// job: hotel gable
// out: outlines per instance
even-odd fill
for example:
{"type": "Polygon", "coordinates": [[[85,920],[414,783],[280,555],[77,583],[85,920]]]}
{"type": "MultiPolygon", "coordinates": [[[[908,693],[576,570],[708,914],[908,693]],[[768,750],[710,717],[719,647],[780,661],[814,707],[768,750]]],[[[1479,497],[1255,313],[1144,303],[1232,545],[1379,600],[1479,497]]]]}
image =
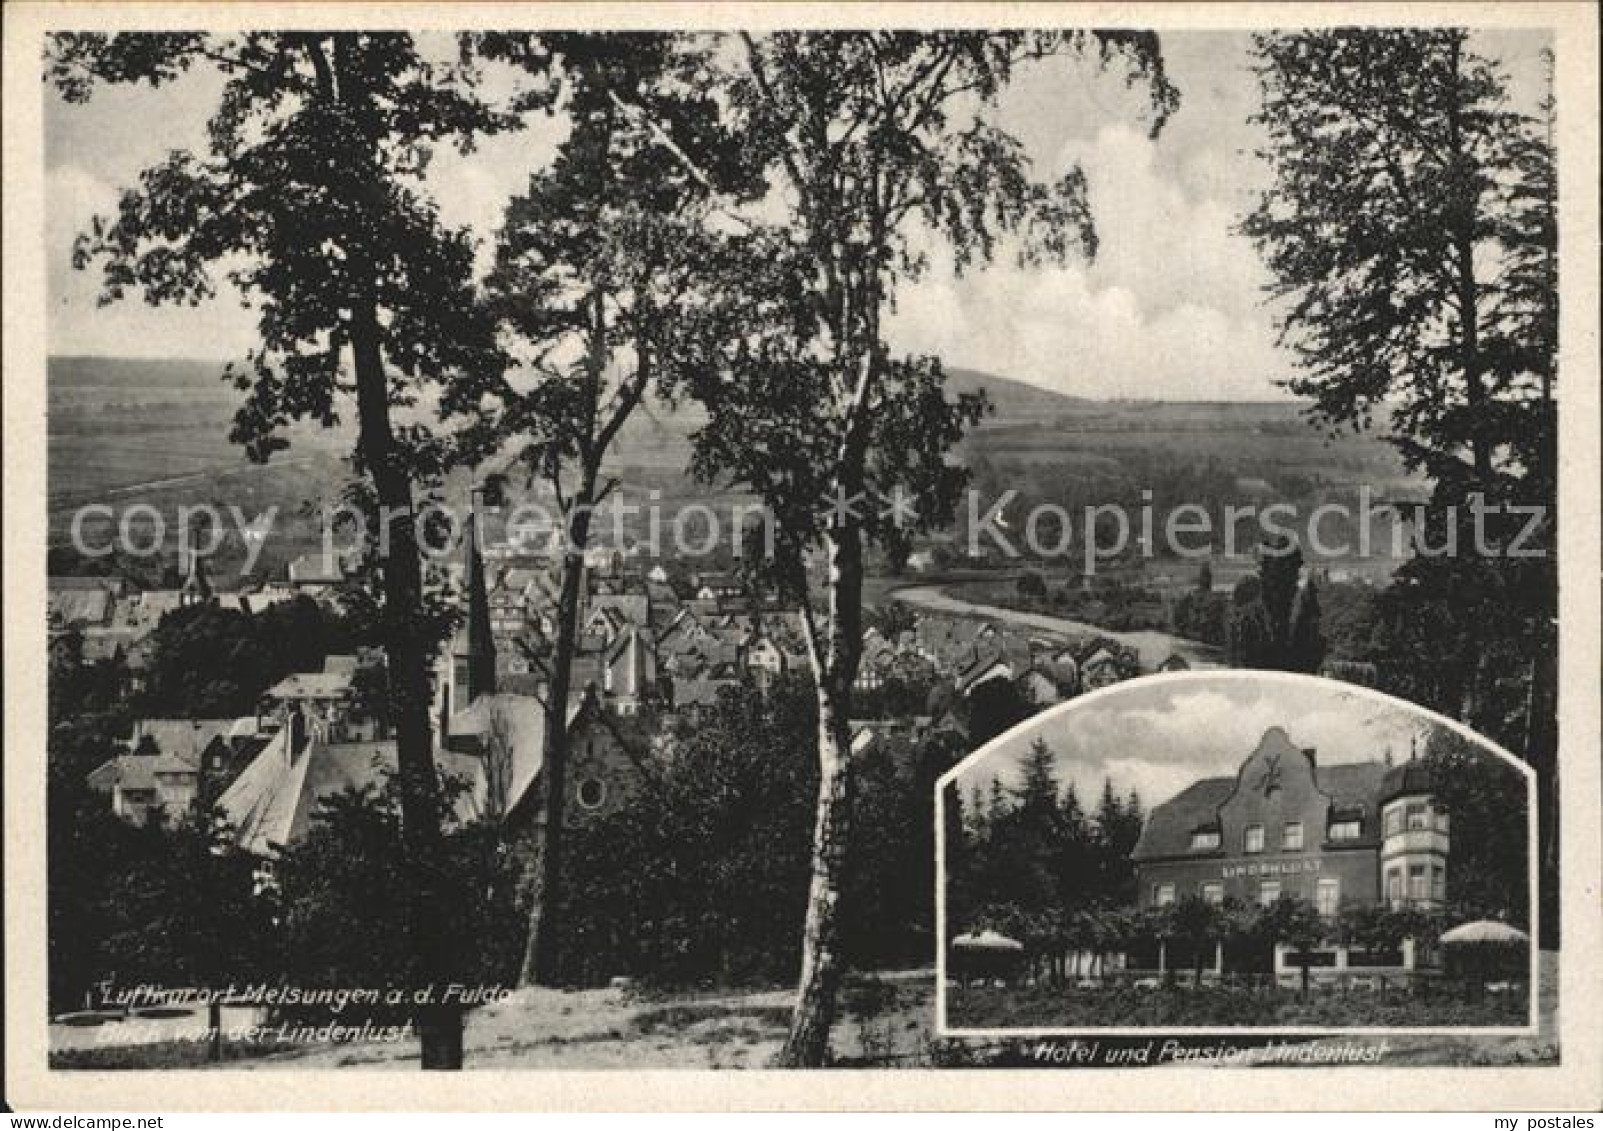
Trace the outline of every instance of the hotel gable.
{"type": "Polygon", "coordinates": [[[1302,898],[1330,917],[1345,905],[1440,906],[1446,901],[1449,881],[1450,840],[1447,814],[1434,804],[1424,764],[1411,759],[1393,766],[1379,760],[1321,765],[1316,749],[1296,746],[1284,729],[1269,728],[1233,776],[1200,779],[1152,811],[1133,853],[1141,907],[1163,906],[1194,895],[1215,903],[1231,900],[1268,905],[1282,896],[1302,898]]]}

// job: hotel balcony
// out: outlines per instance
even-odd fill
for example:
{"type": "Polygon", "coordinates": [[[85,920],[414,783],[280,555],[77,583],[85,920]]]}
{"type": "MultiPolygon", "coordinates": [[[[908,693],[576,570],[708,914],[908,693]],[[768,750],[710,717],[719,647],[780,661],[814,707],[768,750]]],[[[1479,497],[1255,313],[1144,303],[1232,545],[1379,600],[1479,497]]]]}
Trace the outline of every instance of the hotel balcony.
{"type": "Polygon", "coordinates": [[[1412,829],[1386,836],[1382,843],[1381,855],[1383,859],[1416,854],[1445,856],[1449,854],[1449,836],[1446,832],[1435,829],[1412,829]]]}

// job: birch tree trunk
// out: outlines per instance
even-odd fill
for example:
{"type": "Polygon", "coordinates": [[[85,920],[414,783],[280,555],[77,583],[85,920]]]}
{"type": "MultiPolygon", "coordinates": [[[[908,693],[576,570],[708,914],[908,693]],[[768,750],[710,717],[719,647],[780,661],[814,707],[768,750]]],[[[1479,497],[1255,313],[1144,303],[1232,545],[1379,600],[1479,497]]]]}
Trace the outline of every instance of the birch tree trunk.
{"type": "Polygon", "coordinates": [[[812,871],[804,924],[800,974],[791,1027],[777,1063],[785,1067],[820,1067],[826,1063],[838,991],[843,972],[839,948],[839,907],[844,877],[852,791],[850,695],[861,652],[861,534],[848,520],[825,540],[831,559],[829,620],[824,640],[810,635],[818,699],[818,751],[820,778],[812,848],[812,871]]]}

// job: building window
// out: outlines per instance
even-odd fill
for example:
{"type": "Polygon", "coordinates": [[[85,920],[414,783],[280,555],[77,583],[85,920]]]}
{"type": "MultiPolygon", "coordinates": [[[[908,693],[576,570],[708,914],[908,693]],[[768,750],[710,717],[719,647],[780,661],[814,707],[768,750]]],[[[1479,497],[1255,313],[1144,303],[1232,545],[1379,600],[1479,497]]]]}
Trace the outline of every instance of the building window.
{"type": "Polygon", "coordinates": [[[1191,838],[1191,849],[1196,850],[1214,850],[1220,848],[1220,833],[1218,829],[1201,829],[1192,831],[1191,838]]]}
{"type": "Polygon", "coordinates": [[[1329,839],[1334,842],[1358,840],[1361,835],[1361,821],[1357,819],[1344,819],[1332,823],[1329,828],[1329,839]]]}
{"type": "Polygon", "coordinates": [[[1389,903],[1396,904],[1401,902],[1403,896],[1402,877],[1401,870],[1393,868],[1387,871],[1386,888],[1386,896],[1389,903]]]}
{"type": "Polygon", "coordinates": [[[1446,884],[1445,867],[1441,865],[1433,865],[1431,871],[1432,893],[1432,899],[1437,902],[1446,902],[1446,884]]]}
{"type": "Polygon", "coordinates": [[[1154,892],[1154,905],[1159,906],[1165,906],[1173,903],[1175,899],[1175,886],[1172,882],[1155,885],[1154,892]]]}
{"type": "Polygon", "coordinates": [[[1392,836],[1401,834],[1403,825],[1403,815],[1400,807],[1391,807],[1386,811],[1385,822],[1385,836],[1392,836]]]}
{"type": "Polygon", "coordinates": [[[1283,827],[1282,846],[1283,851],[1300,851],[1304,848],[1303,827],[1302,822],[1287,822],[1283,827]]]}
{"type": "Polygon", "coordinates": [[[1408,804],[1406,812],[1406,828],[1411,831],[1423,830],[1429,828],[1429,808],[1423,804],[1408,804]]]}
{"type": "Polygon", "coordinates": [[[1217,905],[1223,903],[1223,884],[1216,882],[1210,882],[1202,885],[1201,890],[1201,896],[1204,901],[1209,904],[1217,905]]]}
{"type": "Polygon", "coordinates": [[[593,810],[600,807],[605,800],[606,794],[605,783],[598,778],[590,777],[582,780],[578,785],[577,795],[579,802],[584,808],[593,810]]]}
{"type": "Polygon", "coordinates": [[[1442,810],[1435,810],[1435,826],[1437,830],[1445,834],[1449,831],[1449,817],[1446,811],[1442,810]]]}
{"type": "Polygon", "coordinates": [[[1281,897],[1281,883],[1277,880],[1261,880],[1258,895],[1260,905],[1268,906],[1276,902],[1281,897]]]}
{"type": "Polygon", "coordinates": [[[1340,880],[1331,878],[1319,879],[1316,890],[1316,900],[1317,908],[1320,914],[1327,917],[1332,917],[1336,915],[1340,900],[1340,880]]]}
{"type": "Polygon", "coordinates": [[[1264,828],[1260,823],[1246,826],[1244,833],[1244,852],[1250,854],[1264,852],[1264,828]]]}
{"type": "Polygon", "coordinates": [[[1426,866],[1422,864],[1413,864],[1408,867],[1408,897],[1410,901],[1423,901],[1429,898],[1428,879],[1426,866]]]}

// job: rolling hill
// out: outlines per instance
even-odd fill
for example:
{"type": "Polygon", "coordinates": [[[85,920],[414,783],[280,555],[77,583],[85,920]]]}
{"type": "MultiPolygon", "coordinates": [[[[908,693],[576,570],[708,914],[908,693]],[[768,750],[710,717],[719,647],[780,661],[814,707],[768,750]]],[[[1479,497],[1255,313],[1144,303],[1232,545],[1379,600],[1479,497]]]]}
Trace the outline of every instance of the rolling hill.
{"type": "MultiPolygon", "coordinates": [[[[1095,492],[1177,471],[1182,481],[1190,467],[1220,465],[1242,478],[1274,484],[1393,482],[1403,477],[1394,452],[1373,435],[1331,439],[1302,418],[1298,402],[1101,401],[1060,394],[1008,377],[958,367],[947,374],[952,392],[986,391],[994,410],[963,442],[959,458],[997,473],[999,480],[1071,478],[1095,492]]],[[[242,394],[220,379],[224,363],[192,359],[152,360],[62,356],[48,360],[50,493],[53,510],[112,495],[128,502],[181,486],[185,494],[204,493],[208,479],[250,475],[269,496],[274,479],[300,466],[299,478],[331,482],[342,475],[338,461],[351,450],[351,428],[296,427],[284,467],[255,468],[226,436],[242,394]]],[[[633,486],[661,488],[665,498],[686,498],[702,490],[686,480],[692,434],[706,419],[699,410],[652,402],[635,414],[622,434],[611,465],[633,486]]]]}

